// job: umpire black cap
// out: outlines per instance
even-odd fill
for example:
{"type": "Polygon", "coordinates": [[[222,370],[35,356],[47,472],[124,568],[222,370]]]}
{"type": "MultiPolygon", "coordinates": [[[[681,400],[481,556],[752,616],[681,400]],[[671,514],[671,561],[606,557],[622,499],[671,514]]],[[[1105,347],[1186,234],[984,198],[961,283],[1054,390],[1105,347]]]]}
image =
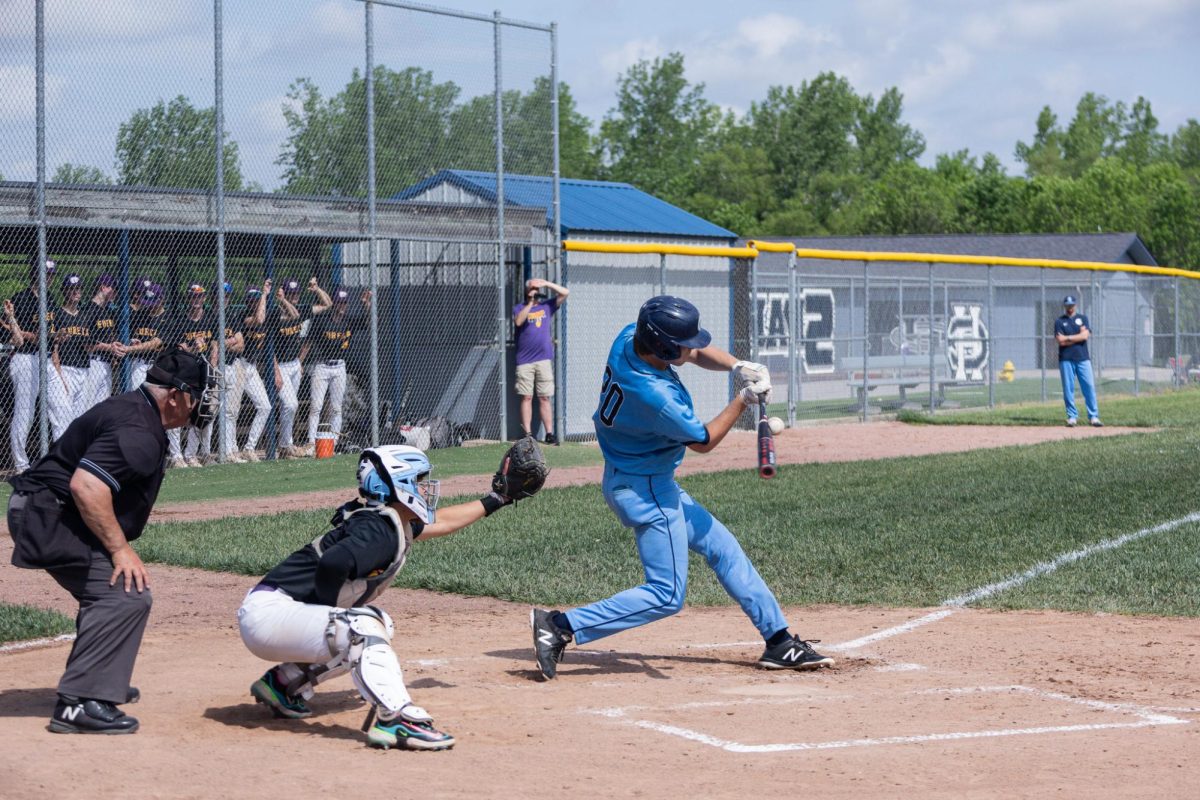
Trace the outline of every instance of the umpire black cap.
{"type": "Polygon", "coordinates": [[[146,382],[155,385],[178,389],[191,395],[196,401],[191,421],[194,426],[199,427],[206,423],[215,413],[216,391],[216,380],[208,362],[202,357],[176,347],[160,356],[146,374],[146,382]]]}

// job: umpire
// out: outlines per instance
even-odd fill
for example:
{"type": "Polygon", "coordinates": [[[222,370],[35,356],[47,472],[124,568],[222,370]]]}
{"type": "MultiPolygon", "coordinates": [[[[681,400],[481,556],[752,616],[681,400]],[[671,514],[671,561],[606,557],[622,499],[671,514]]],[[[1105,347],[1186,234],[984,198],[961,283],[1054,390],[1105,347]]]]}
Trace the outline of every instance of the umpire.
{"type": "Polygon", "coordinates": [[[126,734],[136,732],[139,722],[117,708],[118,704],[135,701],[139,695],[129,684],[152,602],[146,568],[129,543],[141,535],[163,480],[167,447],[166,431],[189,424],[202,425],[212,416],[215,381],[204,358],[176,349],[161,356],[147,373],[145,382],[135,390],[108,398],[74,420],[46,454],[27,471],[9,480],[14,489],[8,505],[8,527],[15,543],[11,562],[19,568],[44,569],[79,602],[75,641],[58,687],[58,698],[48,730],[58,733],[126,734]]]}

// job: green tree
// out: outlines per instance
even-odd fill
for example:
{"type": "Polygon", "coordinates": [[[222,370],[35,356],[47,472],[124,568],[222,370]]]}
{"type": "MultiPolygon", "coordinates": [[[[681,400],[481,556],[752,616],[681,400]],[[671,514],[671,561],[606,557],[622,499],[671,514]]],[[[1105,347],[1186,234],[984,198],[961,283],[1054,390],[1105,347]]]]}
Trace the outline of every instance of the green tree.
{"type": "MultiPolygon", "coordinates": [[[[290,132],[276,163],[283,166],[284,190],[293,194],[331,194],[358,197],[366,196],[366,80],[356,68],[344,89],[326,100],[312,80],[303,77],[291,85],[283,112],[290,132]]],[[[375,68],[376,188],[379,196],[386,197],[440,170],[456,166],[448,145],[447,129],[461,90],[452,82],[437,83],[431,72],[413,67],[398,72],[379,65],[375,68]]]]}
{"type": "Polygon", "coordinates": [[[50,180],[55,183],[86,185],[112,185],[112,180],[98,168],[87,165],[72,164],[68,162],[59,165],[55,170],[50,180]]]}
{"type": "MultiPolygon", "coordinates": [[[[129,120],[119,126],[116,149],[118,179],[121,184],[184,188],[213,189],[216,182],[216,168],[214,156],[216,149],[214,108],[197,109],[182,95],[168,102],[160,101],[150,108],[136,111],[129,120]]],[[[240,190],[243,182],[239,164],[237,144],[226,136],[223,157],[225,188],[232,191],[240,190]]]]}
{"type": "Polygon", "coordinates": [[[1084,94],[1077,105],[1075,115],[1063,136],[1063,148],[1067,174],[1074,176],[1082,175],[1093,163],[1116,152],[1121,140],[1127,114],[1125,105],[1119,102],[1112,106],[1104,96],[1089,92],[1084,94]]]}
{"type": "Polygon", "coordinates": [[[1063,146],[1064,133],[1058,125],[1057,117],[1048,106],[1044,106],[1039,114],[1036,124],[1036,130],[1032,142],[1028,144],[1018,141],[1014,153],[1017,159],[1026,164],[1026,173],[1029,177],[1063,175],[1065,156],[1063,146]]]}
{"type": "Polygon", "coordinates": [[[1126,120],[1118,152],[1119,156],[1124,160],[1143,167],[1166,158],[1169,153],[1169,138],[1158,131],[1158,120],[1152,112],[1150,102],[1140,95],[1133,105],[1130,113],[1126,120]]]}
{"type": "Polygon", "coordinates": [[[597,148],[605,178],[634,184],[670,202],[683,203],[690,192],[694,172],[720,121],[720,114],[716,106],[704,98],[704,85],[691,85],[685,77],[684,60],[680,53],[672,53],[664,58],[638,61],[619,79],[617,103],[600,124],[597,148]]]}
{"type": "Polygon", "coordinates": [[[1200,170],[1200,123],[1195,119],[1189,119],[1185,124],[1181,125],[1171,138],[1170,147],[1171,156],[1178,165],[1186,170],[1200,170]]]}
{"type": "Polygon", "coordinates": [[[896,87],[886,89],[877,102],[869,95],[864,98],[859,110],[855,134],[859,154],[860,170],[865,177],[878,178],[894,165],[913,162],[922,155],[925,149],[925,141],[923,135],[901,121],[903,97],[896,87]]]}

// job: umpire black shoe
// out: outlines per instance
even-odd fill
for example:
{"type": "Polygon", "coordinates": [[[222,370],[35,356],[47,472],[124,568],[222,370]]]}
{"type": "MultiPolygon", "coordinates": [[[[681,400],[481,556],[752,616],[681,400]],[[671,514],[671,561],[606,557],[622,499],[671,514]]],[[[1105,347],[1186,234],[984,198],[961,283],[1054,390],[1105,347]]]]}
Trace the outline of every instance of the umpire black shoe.
{"type": "MultiPolygon", "coordinates": [[[[835,664],[833,659],[818,653],[811,647],[811,642],[794,637],[780,643],[773,647],[767,647],[758,662],[759,666],[770,669],[815,669],[823,667],[831,667],[835,664]]],[[[815,642],[820,640],[811,640],[815,642]]]]}
{"type": "Polygon", "coordinates": [[[572,641],[572,635],[556,626],[553,621],[553,610],[531,609],[530,620],[533,637],[533,644],[539,669],[544,679],[549,680],[556,676],[557,664],[561,661],[566,645],[572,641]]]}
{"type": "Polygon", "coordinates": [[[101,700],[89,699],[60,695],[49,725],[49,731],[56,733],[111,734],[131,734],[137,731],[139,726],[138,720],[119,710],[115,704],[101,700]]]}

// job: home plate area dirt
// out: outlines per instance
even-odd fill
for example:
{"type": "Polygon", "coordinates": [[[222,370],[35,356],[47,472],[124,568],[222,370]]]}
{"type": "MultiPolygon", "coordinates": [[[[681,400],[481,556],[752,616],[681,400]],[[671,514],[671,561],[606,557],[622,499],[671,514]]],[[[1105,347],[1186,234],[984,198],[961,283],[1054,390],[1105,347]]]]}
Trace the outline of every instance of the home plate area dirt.
{"type": "MultiPolygon", "coordinates": [[[[143,725],[133,737],[52,736],[45,727],[69,642],[0,651],[0,797],[328,798],[333,797],[847,797],[1189,797],[1200,783],[1200,681],[1200,624],[1197,620],[959,609],[925,625],[911,625],[931,609],[812,607],[786,609],[792,627],[838,659],[836,668],[804,673],[764,671],[754,666],[763,644],[740,611],[733,608],[689,608],[677,616],[582,648],[570,647],[555,681],[540,681],[533,660],[526,605],[393,588],[381,600],[396,621],[395,643],[411,692],[459,742],[450,752],[370,750],[359,728],[368,711],[346,676],[321,686],[307,721],[274,720],[247,690],[266,666],[243,649],[234,613],[251,581],[243,577],[151,565],[156,603],[134,677],[144,699],[129,709],[143,725]]],[[[73,603],[47,575],[9,568],[10,542],[0,543],[0,601],[32,603],[74,613],[73,603]]],[[[850,436],[843,431],[836,450],[844,455],[850,436]]],[[[967,448],[947,434],[944,449],[967,448]]]]}

